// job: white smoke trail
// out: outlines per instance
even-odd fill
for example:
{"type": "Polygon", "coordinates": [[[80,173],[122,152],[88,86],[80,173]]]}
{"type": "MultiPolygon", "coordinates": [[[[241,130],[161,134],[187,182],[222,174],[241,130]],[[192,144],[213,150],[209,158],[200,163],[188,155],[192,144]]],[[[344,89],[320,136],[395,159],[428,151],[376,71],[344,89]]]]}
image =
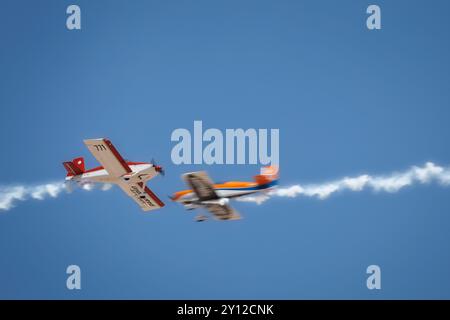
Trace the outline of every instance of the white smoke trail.
{"type": "Polygon", "coordinates": [[[311,197],[321,199],[325,199],[334,193],[347,190],[356,192],[371,189],[377,192],[382,192],[394,193],[406,187],[417,183],[422,184],[436,182],[444,186],[450,185],[450,167],[444,167],[438,166],[431,162],[427,162],[423,167],[413,166],[408,170],[403,172],[380,176],[362,175],[355,177],[346,177],[342,179],[318,184],[295,185],[288,187],[275,189],[264,195],[251,196],[239,199],[240,201],[253,202],[260,204],[272,197],[288,197],[292,198],[300,196],[311,197]]]}
{"type": "MultiPolygon", "coordinates": [[[[52,182],[52,183],[30,186],[25,186],[23,185],[0,187],[0,211],[5,211],[9,210],[14,207],[15,203],[19,201],[25,201],[30,199],[43,200],[47,198],[56,198],[60,193],[64,191],[68,193],[71,192],[70,187],[63,182],[52,182]]],[[[94,186],[93,184],[83,184],[81,188],[88,191],[93,190],[94,186]]],[[[104,191],[108,190],[113,186],[108,184],[104,184],[100,189],[104,191]]]]}
{"type": "MultiPolygon", "coordinates": [[[[435,182],[445,186],[450,185],[450,167],[444,167],[438,166],[431,162],[427,162],[424,166],[420,167],[414,166],[407,171],[384,176],[361,175],[356,177],[346,177],[342,179],[318,184],[295,185],[283,188],[278,188],[263,195],[245,197],[239,199],[240,201],[253,202],[260,204],[272,197],[287,197],[294,198],[299,196],[314,197],[320,199],[325,199],[334,193],[347,190],[354,191],[362,191],[366,189],[371,189],[379,192],[383,191],[393,193],[416,183],[423,184],[435,182]]],[[[28,186],[23,185],[0,187],[0,211],[7,211],[14,207],[16,202],[31,199],[43,200],[49,197],[54,198],[58,197],[61,192],[71,192],[70,188],[63,182],[55,182],[40,185],[28,186]]],[[[89,191],[94,189],[94,184],[83,184],[82,189],[89,191]]],[[[110,189],[113,185],[107,184],[101,185],[101,190],[106,191],[110,189]]]]}

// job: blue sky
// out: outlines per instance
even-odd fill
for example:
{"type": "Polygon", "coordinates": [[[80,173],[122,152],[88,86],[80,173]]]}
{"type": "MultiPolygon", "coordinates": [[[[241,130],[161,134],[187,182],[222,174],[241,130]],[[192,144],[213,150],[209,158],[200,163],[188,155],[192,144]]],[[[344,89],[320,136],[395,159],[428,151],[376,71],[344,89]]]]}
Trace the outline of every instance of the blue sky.
{"type": "MultiPolygon", "coordinates": [[[[431,161],[442,166],[449,165],[450,40],[447,1],[375,1],[382,9],[382,31],[369,31],[365,24],[368,1],[132,1],[76,1],[82,12],[82,31],[68,31],[65,26],[67,1],[2,1],[0,13],[0,144],[2,148],[0,185],[35,184],[62,179],[66,173],[60,162],[85,155],[88,167],[97,165],[81,141],[86,138],[109,137],[128,160],[148,161],[154,156],[166,169],[167,175],[150,181],[148,186],[163,198],[184,186],[179,175],[189,170],[207,170],[214,180],[249,179],[260,167],[252,165],[174,165],[170,158],[172,131],[177,128],[192,129],[194,120],[202,120],[205,128],[280,128],[281,184],[312,183],[365,173],[383,174],[431,161]]],[[[260,206],[250,203],[232,204],[246,218],[230,223],[193,223],[194,214],[171,202],[163,209],[145,215],[118,190],[85,192],[81,190],[46,201],[19,202],[11,211],[0,212],[0,298],[38,298],[211,299],[222,298],[245,299],[363,298],[374,299],[419,298],[450,298],[449,189],[434,184],[409,187],[397,193],[343,192],[324,200],[301,197],[293,199],[273,198],[260,206]],[[82,271],[82,291],[66,290],[66,266],[77,263],[82,271]],[[366,286],[366,268],[375,263],[382,269],[382,289],[369,291],[366,286]]]]}

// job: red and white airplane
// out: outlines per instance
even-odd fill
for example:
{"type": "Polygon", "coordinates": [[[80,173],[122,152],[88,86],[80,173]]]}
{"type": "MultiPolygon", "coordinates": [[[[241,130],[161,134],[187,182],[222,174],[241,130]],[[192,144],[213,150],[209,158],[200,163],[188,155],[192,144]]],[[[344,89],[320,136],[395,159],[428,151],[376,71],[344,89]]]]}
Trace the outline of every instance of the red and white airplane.
{"type": "Polygon", "coordinates": [[[67,171],[66,181],[73,181],[80,184],[87,183],[99,183],[116,184],[141,207],[142,210],[147,211],[157,209],[163,207],[164,203],[146,186],[146,182],[159,174],[165,175],[162,167],[152,163],[125,161],[118,151],[108,139],[101,138],[84,140],[85,145],[102,166],[85,171],[84,157],[81,157],[62,163],[67,171]]]}

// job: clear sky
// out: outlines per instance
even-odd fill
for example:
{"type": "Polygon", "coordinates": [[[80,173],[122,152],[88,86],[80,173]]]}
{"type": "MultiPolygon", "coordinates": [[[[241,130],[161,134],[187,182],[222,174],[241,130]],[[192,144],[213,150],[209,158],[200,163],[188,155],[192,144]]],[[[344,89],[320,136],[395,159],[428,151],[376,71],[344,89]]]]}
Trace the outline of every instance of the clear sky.
{"type": "Polygon", "coordinates": [[[260,169],[254,165],[174,165],[170,159],[172,131],[177,128],[192,129],[194,120],[202,120],[205,128],[280,128],[281,184],[314,183],[363,173],[383,174],[431,161],[442,166],[450,165],[449,136],[450,68],[449,1],[231,1],[82,1],[3,1],[0,6],[0,146],[0,185],[31,184],[62,180],[66,173],[60,162],[84,155],[89,167],[98,165],[81,142],[86,138],[109,137],[126,158],[136,161],[148,161],[153,157],[166,168],[166,176],[148,182],[153,191],[168,203],[165,208],[145,215],[117,187],[107,192],[78,190],[51,200],[18,202],[15,208],[0,213],[0,298],[50,298],[201,299],[404,298],[450,298],[450,189],[435,184],[412,186],[397,193],[341,192],[323,200],[311,198],[273,198],[259,206],[252,203],[232,203],[244,217],[243,221],[194,223],[194,214],[169,201],[166,196],[185,187],[179,176],[186,171],[207,170],[214,180],[248,179],[260,169]],[[66,30],[66,7],[74,2],[82,8],[82,31],[66,30]],[[82,267],[82,290],[69,291],[66,287],[66,267],[72,263],[82,267]],[[382,10],[382,30],[370,31],[366,28],[366,7],[375,2],[382,10]],[[382,290],[367,290],[366,268],[373,263],[382,269],[382,290]]]}

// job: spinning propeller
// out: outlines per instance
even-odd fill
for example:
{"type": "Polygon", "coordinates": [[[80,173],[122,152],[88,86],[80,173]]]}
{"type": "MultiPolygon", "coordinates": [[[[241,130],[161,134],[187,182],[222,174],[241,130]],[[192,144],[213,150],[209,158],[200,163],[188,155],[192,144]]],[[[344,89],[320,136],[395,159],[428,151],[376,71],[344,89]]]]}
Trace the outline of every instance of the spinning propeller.
{"type": "Polygon", "coordinates": [[[154,167],[156,171],[157,172],[161,174],[163,176],[165,176],[165,171],[162,166],[158,165],[152,157],[151,163],[154,167]]]}

